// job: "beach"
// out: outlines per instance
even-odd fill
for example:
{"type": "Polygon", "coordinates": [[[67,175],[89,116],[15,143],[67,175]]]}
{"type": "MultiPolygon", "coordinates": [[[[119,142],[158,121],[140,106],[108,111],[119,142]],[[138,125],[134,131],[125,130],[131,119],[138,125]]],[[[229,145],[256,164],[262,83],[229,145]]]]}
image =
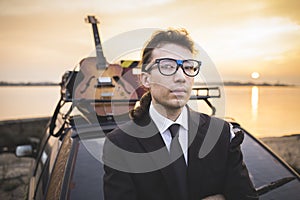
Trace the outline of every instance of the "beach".
{"type": "Polygon", "coordinates": [[[19,158],[15,156],[14,151],[16,145],[20,145],[25,144],[32,141],[39,142],[44,131],[49,121],[50,117],[43,117],[39,118],[20,119],[12,120],[0,121],[0,189],[0,199],[11,200],[25,199],[26,195],[27,187],[29,182],[30,168],[33,163],[33,158],[19,158]]]}
{"type": "Polygon", "coordinates": [[[293,135],[286,136],[280,137],[271,137],[261,138],[262,141],[274,152],[292,167],[299,173],[300,173],[300,134],[295,134],[293,135]]]}
{"type": "MultiPolygon", "coordinates": [[[[36,139],[34,140],[39,140],[50,118],[35,118],[37,119],[20,120],[16,121],[19,123],[13,123],[13,121],[0,122],[0,145],[9,144],[8,148],[2,148],[2,152],[0,155],[0,199],[4,199],[8,200],[13,199],[15,200],[22,199],[26,196],[27,187],[29,182],[30,168],[33,162],[33,158],[17,158],[12,150],[13,148],[13,143],[21,144],[28,141],[28,137],[36,139]]],[[[300,172],[300,134],[294,134],[294,135],[279,137],[273,137],[259,138],[262,142],[269,146],[269,148],[297,171],[300,172]]]]}

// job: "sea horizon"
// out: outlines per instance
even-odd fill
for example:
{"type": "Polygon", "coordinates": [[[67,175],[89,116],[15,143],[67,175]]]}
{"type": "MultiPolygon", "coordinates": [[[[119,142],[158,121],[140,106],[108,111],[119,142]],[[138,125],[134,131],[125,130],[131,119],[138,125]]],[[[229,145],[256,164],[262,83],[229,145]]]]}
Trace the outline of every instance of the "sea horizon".
{"type": "MultiPolygon", "coordinates": [[[[254,81],[256,82],[250,81],[226,81],[222,82],[205,82],[207,83],[199,82],[195,82],[194,86],[210,86],[214,85],[219,86],[263,86],[278,86],[283,87],[281,86],[290,87],[294,87],[300,86],[300,85],[295,84],[283,83],[278,82],[274,83],[270,82],[260,82],[254,81]]],[[[6,81],[0,81],[0,87],[3,86],[59,86],[61,83],[49,81],[39,81],[35,82],[31,81],[18,81],[14,82],[6,81]]]]}

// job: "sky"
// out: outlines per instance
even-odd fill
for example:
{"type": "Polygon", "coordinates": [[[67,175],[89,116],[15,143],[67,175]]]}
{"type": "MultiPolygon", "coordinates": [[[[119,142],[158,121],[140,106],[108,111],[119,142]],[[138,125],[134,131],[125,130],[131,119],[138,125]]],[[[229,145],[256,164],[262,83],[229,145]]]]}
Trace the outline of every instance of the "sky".
{"type": "MultiPolygon", "coordinates": [[[[94,40],[91,25],[84,22],[84,18],[88,15],[96,15],[100,22],[98,26],[102,42],[128,31],[147,28],[159,28],[165,29],[169,27],[180,28],[186,28],[195,42],[203,48],[215,65],[218,72],[224,81],[254,81],[276,83],[283,83],[300,85],[300,1],[296,0],[157,0],[150,1],[130,0],[50,0],[0,0],[0,39],[1,43],[0,48],[1,71],[0,81],[21,82],[33,82],[44,81],[59,82],[64,72],[72,69],[84,58],[90,55],[94,48],[94,40]],[[250,76],[254,72],[258,72],[261,76],[255,80],[250,76]]],[[[131,59],[140,59],[136,55],[131,59]]]]}

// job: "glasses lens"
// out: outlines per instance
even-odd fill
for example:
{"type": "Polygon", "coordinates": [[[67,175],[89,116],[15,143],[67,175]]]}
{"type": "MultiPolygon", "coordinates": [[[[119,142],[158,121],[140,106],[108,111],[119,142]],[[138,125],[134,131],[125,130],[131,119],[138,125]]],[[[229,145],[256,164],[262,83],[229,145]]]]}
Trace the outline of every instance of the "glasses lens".
{"type": "Polygon", "coordinates": [[[163,60],[160,60],[158,65],[159,67],[160,73],[164,75],[171,75],[175,73],[177,68],[177,64],[175,60],[165,59],[161,59],[163,60]]]}
{"type": "Polygon", "coordinates": [[[198,74],[200,67],[200,65],[198,61],[192,60],[186,60],[183,64],[183,69],[186,74],[190,76],[194,76],[198,74]]]}
{"type": "Polygon", "coordinates": [[[175,74],[178,68],[178,66],[181,66],[182,64],[182,68],[185,74],[192,77],[197,75],[200,69],[201,62],[194,60],[184,60],[183,62],[179,60],[170,59],[168,58],[163,58],[165,59],[160,59],[158,63],[158,67],[161,74],[168,76],[175,74]]]}

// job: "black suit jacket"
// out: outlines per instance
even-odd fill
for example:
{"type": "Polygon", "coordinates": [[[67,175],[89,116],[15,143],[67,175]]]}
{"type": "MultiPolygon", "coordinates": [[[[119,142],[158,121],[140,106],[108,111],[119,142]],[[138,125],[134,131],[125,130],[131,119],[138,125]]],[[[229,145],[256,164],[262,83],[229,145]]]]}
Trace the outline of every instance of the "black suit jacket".
{"type": "MultiPolygon", "coordinates": [[[[105,174],[104,177],[104,195],[106,200],[179,200],[179,194],[174,185],[176,181],[171,167],[167,149],[159,132],[154,123],[147,114],[142,118],[125,124],[108,134],[104,147],[103,157],[105,174]]],[[[238,199],[256,199],[256,194],[248,174],[247,169],[243,162],[243,157],[240,148],[243,138],[243,133],[238,134],[230,143],[230,127],[228,123],[222,120],[198,113],[189,109],[188,156],[188,190],[189,200],[197,200],[215,194],[223,194],[226,198],[231,200],[238,199]]]]}

